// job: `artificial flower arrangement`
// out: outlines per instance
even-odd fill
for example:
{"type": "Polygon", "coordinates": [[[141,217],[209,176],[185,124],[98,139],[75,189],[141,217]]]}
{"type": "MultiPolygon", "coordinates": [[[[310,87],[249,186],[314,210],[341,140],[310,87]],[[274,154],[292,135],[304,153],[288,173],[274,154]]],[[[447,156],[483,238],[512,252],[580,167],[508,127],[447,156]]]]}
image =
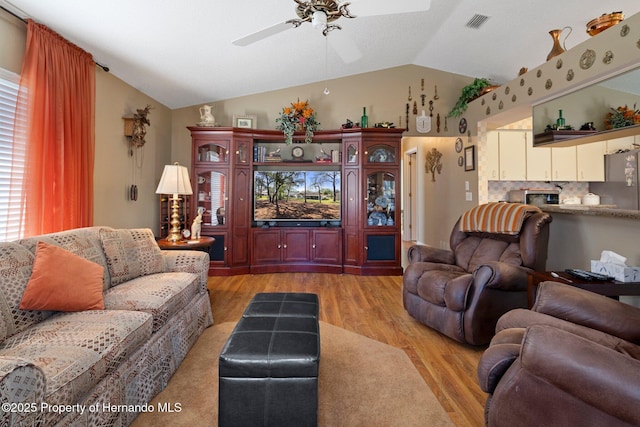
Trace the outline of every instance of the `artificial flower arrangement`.
{"type": "Polygon", "coordinates": [[[275,120],[279,123],[276,128],[283,131],[286,144],[292,144],[294,132],[299,129],[305,128],[305,142],[308,143],[312,142],[314,131],[318,130],[320,124],[317,120],[315,111],[309,105],[308,101],[301,101],[299,100],[288,107],[283,108],[280,117],[275,120]]]}
{"type": "Polygon", "coordinates": [[[640,110],[636,110],[636,104],[634,104],[633,109],[629,108],[627,105],[623,106],[619,106],[617,109],[611,108],[611,113],[607,113],[607,117],[605,121],[606,129],[611,129],[620,128],[637,124],[640,124],[640,110]]]}

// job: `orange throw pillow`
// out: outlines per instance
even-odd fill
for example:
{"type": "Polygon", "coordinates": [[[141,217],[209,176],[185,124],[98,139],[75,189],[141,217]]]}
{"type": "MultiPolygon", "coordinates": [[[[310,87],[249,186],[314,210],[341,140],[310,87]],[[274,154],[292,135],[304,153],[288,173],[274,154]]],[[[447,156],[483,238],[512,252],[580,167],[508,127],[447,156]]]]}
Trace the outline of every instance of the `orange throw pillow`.
{"type": "Polygon", "coordinates": [[[39,241],[36,250],[32,273],[24,292],[19,308],[23,310],[37,310],[70,312],[88,310],[104,310],[104,302],[102,290],[104,268],[97,264],[60,247],[39,241]]]}

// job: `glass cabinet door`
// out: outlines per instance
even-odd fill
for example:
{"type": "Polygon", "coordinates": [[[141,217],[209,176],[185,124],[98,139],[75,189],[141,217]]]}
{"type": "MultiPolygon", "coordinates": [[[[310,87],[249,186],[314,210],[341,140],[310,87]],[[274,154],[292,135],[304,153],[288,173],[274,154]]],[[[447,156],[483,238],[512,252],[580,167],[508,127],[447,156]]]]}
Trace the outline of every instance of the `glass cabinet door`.
{"type": "Polygon", "coordinates": [[[349,144],[347,148],[347,163],[350,164],[357,164],[358,162],[358,153],[357,148],[355,144],[349,144]]]}
{"type": "Polygon", "coordinates": [[[394,226],[396,221],[395,190],[395,175],[388,172],[375,172],[367,174],[367,216],[366,220],[367,226],[394,226]]]}
{"type": "Polygon", "coordinates": [[[225,224],[225,220],[227,200],[227,174],[215,171],[200,171],[197,176],[197,189],[194,195],[197,199],[197,210],[196,214],[202,213],[202,225],[207,226],[221,226],[225,224]]]}
{"type": "Polygon", "coordinates": [[[199,144],[197,157],[196,161],[200,162],[223,163],[227,163],[229,151],[227,146],[222,144],[215,143],[199,144]]]}
{"type": "Polygon", "coordinates": [[[239,165],[248,163],[250,159],[249,158],[249,146],[250,142],[246,141],[236,141],[236,149],[235,153],[236,157],[235,163],[239,165]]]}
{"type": "Polygon", "coordinates": [[[395,148],[387,145],[377,144],[379,145],[373,145],[368,148],[365,153],[365,161],[368,163],[395,163],[396,161],[395,148]]]}

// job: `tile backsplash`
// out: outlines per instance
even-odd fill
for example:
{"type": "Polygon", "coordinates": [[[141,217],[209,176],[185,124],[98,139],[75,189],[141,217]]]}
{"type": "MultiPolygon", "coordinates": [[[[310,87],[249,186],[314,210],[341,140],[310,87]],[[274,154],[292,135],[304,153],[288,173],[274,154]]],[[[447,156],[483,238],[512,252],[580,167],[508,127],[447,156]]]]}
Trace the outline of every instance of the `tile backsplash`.
{"type": "Polygon", "coordinates": [[[531,188],[540,189],[561,190],[560,197],[561,202],[567,198],[580,197],[589,192],[589,186],[588,182],[564,182],[552,183],[540,181],[490,181],[488,183],[488,202],[508,201],[508,194],[510,190],[531,188]],[[561,187],[557,187],[556,184],[561,187]]]}

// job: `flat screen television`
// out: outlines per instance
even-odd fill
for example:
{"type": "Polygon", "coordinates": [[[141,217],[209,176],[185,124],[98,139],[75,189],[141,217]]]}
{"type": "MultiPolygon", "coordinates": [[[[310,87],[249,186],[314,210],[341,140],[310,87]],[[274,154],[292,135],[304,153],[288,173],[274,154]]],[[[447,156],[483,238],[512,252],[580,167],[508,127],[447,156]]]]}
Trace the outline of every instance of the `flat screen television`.
{"type": "Polygon", "coordinates": [[[253,178],[253,197],[254,201],[253,220],[259,225],[269,225],[273,226],[279,223],[284,226],[289,225],[322,225],[335,226],[340,225],[341,213],[341,171],[329,168],[308,170],[290,170],[286,167],[280,168],[271,167],[267,170],[255,170],[253,178]]]}

